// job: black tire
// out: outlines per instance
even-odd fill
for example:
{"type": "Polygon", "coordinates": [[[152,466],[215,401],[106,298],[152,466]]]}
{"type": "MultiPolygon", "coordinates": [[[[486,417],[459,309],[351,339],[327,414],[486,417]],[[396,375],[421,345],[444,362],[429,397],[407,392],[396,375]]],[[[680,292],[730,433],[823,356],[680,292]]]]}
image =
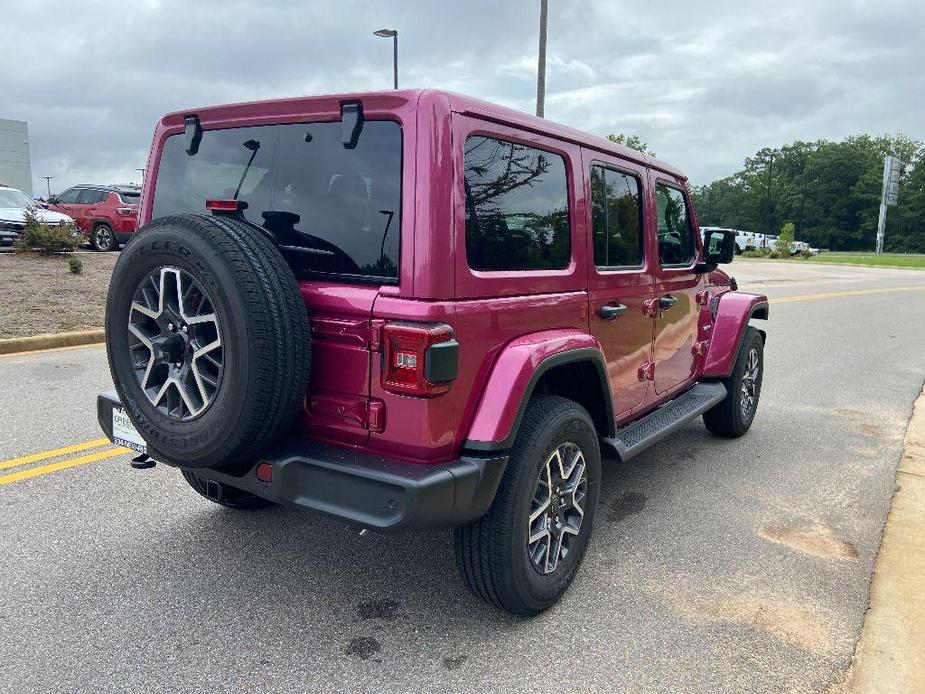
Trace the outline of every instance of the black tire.
{"type": "Polygon", "coordinates": [[[292,272],[272,242],[259,230],[240,220],[194,215],[178,215],[159,219],[139,230],[116,263],[109,289],[105,322],[107,350],[111,373],[121,400],[136,428],[147,442],[152,457],[190,468],[246,468],[259,452],[290,429],[301,408],[308,381],[310,364],[310,329],[305,305],[292,272]],[[142,388],[130,352],[129,317],[136,290],[163,267],[175,270],[199,283],[210,300],[221,329],[223,366],[213,393],[197,415],[184,418],[167,408],[158,409],[142,388]]]}
{"type": "Polygon", "coordinates": [[[94,249],[101,252],[107,252],[117,250],[119,246],[112,229],[108,224],[100,223],[95,226],[91,235],[91,244],[94,249]]]}
{"type": "Polygon", "coordinates": [[[565,592],[571,583],[584,555],[592,530],[600,489],[600,451],[596,431],[588,412],[577,403],[557,396],[537,396],[529,403],[494,501],[487,514],[480,519],[455,531],[455,550],[457,566],[463,579],[473,593],[492,605],[517,615],[533,616],[551,607],[565,592]],[[538,487],[538,478],[547,460],[560,446],[571,442],[581,449],[586,466],[587,480],[583,519],[569,549],[552,572],[543,574],[535,566],[528,550],[531,505],[538,487]]]}
{"type": "Polygon", "coordinates": [[[218,494],[209,494],[207,480],[187,470],[182,470],[183,477],[196,492],[213,503],[226,507],[239,510],[255,510],[274,505],[269,501],[245,491],[230,486],[226,484],[221,484],[216,487],[218,494]]]}
{"type": "Polygon", "coordinates": [[[750,427],[754,420],[760,396],[764,368],[763,359],[763,340],[758,330],[747,325],[731,375],[722,381],[727,389],[727,395],[725,399],[703,414],[703,419],[707,429],[717,436],[728,438],[736,438],[742,436],[750,427]],[[751,390],[753,399],[747,413],[743,411],[742,401],[746,396],[743,390],[743,381],[746,377],[750,356],[754,353],[757,358],[757,379],[753,381],[751,390]]]}

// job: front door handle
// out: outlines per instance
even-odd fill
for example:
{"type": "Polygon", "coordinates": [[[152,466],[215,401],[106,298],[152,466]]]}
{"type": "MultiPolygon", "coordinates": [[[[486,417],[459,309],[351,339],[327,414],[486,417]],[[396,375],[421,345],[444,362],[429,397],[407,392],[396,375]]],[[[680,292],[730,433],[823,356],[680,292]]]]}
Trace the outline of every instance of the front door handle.
{"type": "Polygon", "coordinates": [[[659,308],[662,310],[666,310],[671,308],[678,303],[679,299],[676,297],[669,294],[659,298],[659,308]]]}
{"type": "Polygon", "coordinates": [[[606,319],[614,318],[627,312],[629,307],[621,304],[616,305],[605,305],[601,307],[599,313],[601,318],[606,319]]]}

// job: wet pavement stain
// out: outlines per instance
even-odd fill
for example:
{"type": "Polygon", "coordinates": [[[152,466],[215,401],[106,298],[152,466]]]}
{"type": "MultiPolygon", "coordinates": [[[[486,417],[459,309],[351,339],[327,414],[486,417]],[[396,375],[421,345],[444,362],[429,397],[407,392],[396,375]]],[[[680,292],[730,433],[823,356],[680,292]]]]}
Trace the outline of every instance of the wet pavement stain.
{"type": "Polygon", "coordinates": [[[447,657],[443,658],[443,663],[444,667],[448,670],[456,670],[460,669],[467,659],[469,657],[465,655],[460,655],[455,657],[447,657]]]}
{"type": "Polygon", "coordinates": [[[832,650],[832,638],[826,626],[803,606],[786,600],[760,597],[752,595],[726,597],[707,602],[689,601],[677,605],[678,610],[693,618],[736,624],[766,632],[778,639],[797,646],[811,653],[826,654],[832,650]]]}
{"type": "Polygon", "coordinates": [[[347,655],[351,655],[361,659],[366,660],[381,650],[382,646],[376,639],[369,637],[359,637],[351,640],[344,652],[347,655]]]}
{"type": "Polygon", "coordinates": [[[400,605],[397,601],[388,599],[363,602],[358,607],[358,615],[362,620],[378,619],[386,621],[394,621],[398,616],[397,612],[400,605]]]}
{"type": "Polygon", "coordinates": [[[608,515],[608,520],[612,522],[617,523],[632,515],[638,514],[644,510],[646,502],[646,496],[640,492],[632,491],[628,491],[614,501],[611,506],[608,515]]]}
{"type": "Polygon", "coordinates": [[[819,524],[812,528],[797,528],[785,526],[763,526],[758,532],[759,536],[769,541],[787,546],[807,554],[827,559],[855,560],[859,557],[858,552],[854,546],[840,537],[828,526],[824,524],[819,524]]]}

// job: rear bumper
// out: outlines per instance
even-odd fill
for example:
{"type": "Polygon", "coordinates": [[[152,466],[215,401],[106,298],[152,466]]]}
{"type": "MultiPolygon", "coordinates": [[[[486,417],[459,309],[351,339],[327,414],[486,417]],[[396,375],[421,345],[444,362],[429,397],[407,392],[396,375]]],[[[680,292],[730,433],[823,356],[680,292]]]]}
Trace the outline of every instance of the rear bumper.
{"type": "MultiPolygon", "coordinates": [[[[369,453],[335,446],[299,437],[290,437],[263,454],[244,475],[236,476],[201,467],[191,471],[218,484],[209,486],[221,494],[221,485],[229,485],[273,502],[299,507],[337,518],[358,526],[386,533],[459,526],[473,521],[486,513],[493,500],[508,460],[507,454],[487,457],[466,456],[441,464],[416,464],[386,458],[369,453]],[[272,466],[272,481],[266,483],[256,480],[256,467],[265,462],[272,466]]],[[[98,422],[107,436],[112,439],[112,407],[121,406],[115,391],[98,395],[98,422]]]]}

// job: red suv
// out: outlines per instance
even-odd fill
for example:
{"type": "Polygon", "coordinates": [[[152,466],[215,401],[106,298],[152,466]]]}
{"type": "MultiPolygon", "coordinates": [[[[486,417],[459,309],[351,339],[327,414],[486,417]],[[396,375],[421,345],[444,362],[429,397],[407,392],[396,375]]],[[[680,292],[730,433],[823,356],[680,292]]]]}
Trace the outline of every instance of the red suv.
{"type": "Polygon", "coordinates": [[[115,186],[79,185],[67,189],[61,193],[50,197],[48,201],[50,208],[70,216],[95,249],[102,251],[117,250],[121,244],[125,244],[136,230],[140,195],[140,188],[133,186],[115,186]]]}
{"type": "Polygon", "coordinates": [[[570,585],[587,547],[599,503],[602,451],[625,461],[698,416],[719,437],[739,437],[752,425],[761,391],[765,337],[748,322],[769,315],[765,296],[741,293],[716,264],[732,261],[734,236],[725,230],[708,231],[701,241],[685,176],[666,163],[592,136],[499,106],[441,91],[397,91],[274,101],[189,110],[164,116],[156,129],[141,206],[141,229],[116,263],[107,304],[107,356],[117,390],[98,397],[98,422],[112,441],[137,449],[136,468],[162,462],[178,468],[195,491],[217,503],[239,509],[279,502],[340,518],[358,528],[388,532],[453,526],[460,574],[476,595],[515,614],[533,615],[552,605],[570,585]]]}

